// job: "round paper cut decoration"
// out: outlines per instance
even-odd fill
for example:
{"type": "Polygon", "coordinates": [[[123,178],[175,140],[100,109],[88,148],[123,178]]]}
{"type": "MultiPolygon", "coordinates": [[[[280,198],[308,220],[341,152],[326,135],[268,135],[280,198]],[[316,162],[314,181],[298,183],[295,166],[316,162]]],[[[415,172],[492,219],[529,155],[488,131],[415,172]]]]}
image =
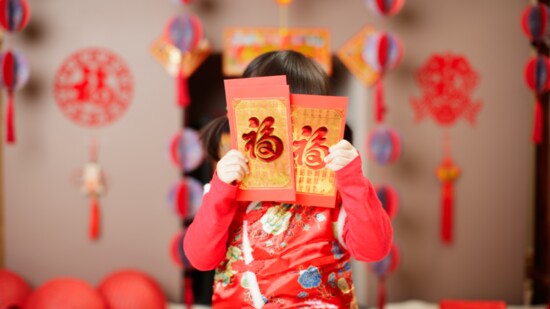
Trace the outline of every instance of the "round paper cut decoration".
{"type": "Polygon", "coordinates": [[[6,269],[0,269],[0,308],[22,308],[25,301],[32,291],[30,286],[19,275],[14,272],[10,271],[6,269]]]}
{"type": "Polygon", "coordinates": [[[67,278],[58,278],[47,282],[34,291],[28,299],[24,307],[26,309],[48,309],[69,308],[92,309],[102,309],[106,308],[104,301],[97,291],[87,283],[79,279],[67,278]]]}
{"type": "Polygon", "coordinates": [[[406,0],[366,0],[367,6],[374,12],[379,15],[384,16],[391,16],[397,14],[402,8],[406,0]]]}
{"type": "Polygon", "coordinates": [[[54,93],[58,106],[66,117],[77,124],[86,127],[104,127],[118,120],[124,115],[131,103],[133,92],[133,81],[131,73],[126,63],[114,52],[101,48],[86,48],[77,51],[64,60],[57,72],[54,81],[54,93]]]}
{"type": "Polygon", "coordinates": [[[403,50],[402,45],[397,36],[386,32],[377,32],[368,36],[365,41],[363,46],[362,57],[365,62],[376,72],[383,73],[398,66],[403,57],[403,50]]]}
{"type": "Polygon", "coordinates": [[[104,279],[98,288],[98,291],[105,300],[109,309],[124,309],[128,308],[137,309],[162,309],[166,308],[166,300],[163,292],[158,283],[151,277],[145,273],[135,270],[123,270],[112,273],[104,279]]]}
{"type": "Polygon", "coordinates": [[[395,129],[384,126],[377,127],[369,133],[367,143],[367,152],[370,159],[382,165],[395,162],[399,158],[401,151],[401,140],[399,135],[395,129]]]}
{"type": "Polygon", "coordinates": [[[28,63],[24,55],[19,52],[8,50],[7,51],[0,53],[0,87],[6,90],[8,97],[6,115],[6,139],[8,143],[15,143],[15,121],[14,92],[24,86],[28,82],[30,74],[28,63]]]}
{"type": "Polygon", "coordinates": [[[381,202],[382,206],[387,213],[390,218],[394,218],[398,212],[399,206],[399,198],[397,193],[395,189],[390,185],[381,185],[376,187],[376,192],[378,197],[381,202]]]}
{"type": "Polygon", "coordinates": [[[187,177],[170,190],[168,197],[169,204],[175,213],[181,218],[193,218],[196,214],[202,203],[203,193],[203,185],[197,180],[191,177],[187,177]]]}
{"type": "Polygon", "coordinates": [[[174,135],[170,144],[170,153],[172,161],[175,165],[187,172],[193,171],[201,165],[204,160],[205,156],[199,134],[197,131],[190,128],[186,128],[174,135]]]}
{"type": "Polygon", "coordinates": [[[25,28],[28,23],[30,16],[30,11],[29,6],[26,0],[0,0],[0,24],[2,28],[9,32],[15,32],[20,31],[25,28]]]}
{"type": "Polygon", "coordinates": [[[530,5],[524,10],[522,15],[521,22],[523,31],[530,41],[538,42],[542,41],[548,37],[550,31],[549,28],[549,16],[550,8],[544,4],[540,3],[530,5]]]}

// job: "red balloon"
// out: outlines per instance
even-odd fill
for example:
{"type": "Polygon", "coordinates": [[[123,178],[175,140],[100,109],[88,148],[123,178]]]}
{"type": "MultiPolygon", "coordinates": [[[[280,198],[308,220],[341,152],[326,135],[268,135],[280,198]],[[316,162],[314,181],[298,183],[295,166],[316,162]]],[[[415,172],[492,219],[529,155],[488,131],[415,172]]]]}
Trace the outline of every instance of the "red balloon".
{"type": "Polygon", "coordinates": [[[21,307],[32,291],[31,287],[17,274],[11,271],[4,269],[0,269],[0,308],[21,307]]]}
{"type": "Polygon", "coordinates": [[[104,301],[94,288],[84,281],[72,278],[58,278],[50,281],[39,287],[28,299],[23,309],[53,309],[68,308],[91,309],[106,309],[104,301]]]}
{"type": "Polygon", "coordinates": [[[140,271],[134,270],[121,270],[113,273],[104,279],[100,285],[98,290],[107,303],[109,309],[124,309],[128,308],[137,309],[165,309],[166,305],[166,300],[163,291],[155,280],[148,275],[140,271]]]}

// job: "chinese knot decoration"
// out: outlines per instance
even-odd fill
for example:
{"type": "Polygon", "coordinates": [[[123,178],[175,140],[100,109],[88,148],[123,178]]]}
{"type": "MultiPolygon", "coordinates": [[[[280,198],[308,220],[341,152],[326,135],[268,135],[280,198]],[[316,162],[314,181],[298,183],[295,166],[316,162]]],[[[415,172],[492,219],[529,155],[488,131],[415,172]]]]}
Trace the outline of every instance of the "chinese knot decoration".
{"type": "Polygon", "coordinates": [[[547,5],[539,3],[537,4],[529,5],[523,12],[521,20],[522,28],[526,36],[533,42],[542,42],[547,41],[549,37],[550,31],[549,27],[550,9],[547,5]]]}
{"type": "MultiPolygon", "coordinates": [[[[15,142],[14,106],[13,93],[15,89],[19,89],[28,81],[29,75],[29,71],[28,64],[23,55],[9,49],[1,54],[1,79],[0,86],[6,90],[8,95],[8,99],[6,117],[6,139],[7,143],[11,144],[15,142]]],[[[24,29],[28,23],[30,15],[30,9],[26,0],[0,0],[0,26],[6,31],[11,33],[20,31],[24,29]]]]}
{"type": "Polygon", "coordinates": [[[130,105],[133,93],[133,85],[132,76],[128,67],[124,61],[114,53],[108,50],[99,48],[87,48],[78,51],[69,56],[59,68],[55,77],[54,88],[57,104],[67,118],[82,126],[89,127],[100,127],[108,125],[122,117],[130,105]]]}
{"type": "Polygon", "coordinates": [[[441,216],[441,239],[447,244],[452,243],[453,237],[453,225],[454,183],[460,175],[461,171],[459,167],[455,165],[450,153],[449,146],[447,145],[446,153],[442,163],[436,170],[436,174],[442,185],[441,200],[442,207],[441,216]]]}
{"type": "Polygon", "coordinates": [[[386,16],[391,16],[397,14],[402,8],[406,0],[366,0],[367,6],[374,12],[379,15],[386,16]]]}
{"type": "Polygon", "coordinates": [[[541,96],[550,90],[550,78],[548,74],[550,74],[550,58],[543,55],[539,55],[530,59],[525,70],[525,78],[528,86],[536,94],[532,139],[534,143],[538,144],[542,142],[543,132],[542,127],[543,129],[542,101],[541,96]]]}
{"type": "Polygon", "coordinates": [[[432,116],[437,123],[442,126],[448,126],[454,124],[458,118],[462,117],[472,124],[475,124],[477,115],[481,108],[482,104],[480,101],[473,101],[471,96],[479,81],[479,75],[471,66],[467,59],[462,56],[450,54],[436,54],[431,57],[424,66],[419,69],[416,75],[417,82],[423,91],[422,98],[412,98],[411,103],[416,115],[418,122],[427,116],[432,116]]]}
{"type": "Polygon", "coordinates": [[[312,132],[313,130],[311,126],[307,125],[302,127],[301,139],[293,141],[294,150],[293,154],[297,165],[305,165],[313,170],[319,170],[325,167],[324,157],[329,154],[329,148],[324,144],[328,130],[326,127],[321,127],[312,132]]]}

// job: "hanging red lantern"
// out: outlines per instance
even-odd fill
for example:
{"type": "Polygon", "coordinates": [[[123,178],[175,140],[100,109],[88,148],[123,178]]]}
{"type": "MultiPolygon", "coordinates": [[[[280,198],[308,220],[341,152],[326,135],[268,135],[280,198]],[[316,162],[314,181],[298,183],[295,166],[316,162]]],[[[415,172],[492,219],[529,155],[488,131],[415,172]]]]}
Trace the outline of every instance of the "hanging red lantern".
{"type": "Polygon", "coordinates": [[[180,57],[180,67],[177,78],[177,100],[180,106],[185,107],[189,105],[190,101],[187,79],[184,74],[183,63],[184,63],[183,59],[184,55],[190,52],[197,47],[202,37],[202,25],[200,21],[195,15],[185,14],[170,19],[165,28],[165,37],[169,43],[178,48],[181,54],[180,57]]]}
{"type": "Polygon", "coordinates": [[[11,32],[15,32],[20,31],[25,28],[28,23],[30,16],[30,10],[28,4],[26,0],[0,0],[0,24],[6,31],[11,32]]]}
{"type": "Polygon", "coordinates": [[[391,16],[397,14],[402,8],[406,0],[366,0],[367,6],[374,12],[379,15],[386,16],[391,16]]]}
{"type": "Polygon", "coordinates": [[[14,105],[14,100],[13,96],[16,89],[20,89],[28,81],[30,73],[27,61],[23,55],[23,54],[10,50],[0,53],[0,65],[1,75],[0,86],[6,89],[8,96],[6,119],[6,137],[8,143],[15,143],[14,105]]]}
{"type": "Polygon", "coordinates": [[[536,96],[534,115],[533,135],[532,136],[533,142],[538,144],[542,142],[543,126],[542,121],[543,121],[542,112],[542,101],[541,96],[545,93],[550,90],[550,58],[543,55],[537,55],[529,60],[526,66],[525,73],[525,77],[527,84],[531,90],[535,92],[536,96]]]}
{"type": "Polygon", "coordinates": [[[369,264],[369,268],[376,276],[378,280],[378,308],[383,309],[385,305],[387,292],[386,291],[386,278],[398,268],[400,256],[399,255],[399,251],[396,245],[392,243],[392,247],[389,254],[384,258],[378,262],[374,262],[369,264]]]}
{"type": "Polygon", "coordinates": [[[530,40],[535,42],[539,42],[547,38],[550,32],[549,25],[549,17],[550,9],[546,4],[537,4],[529,5],[523,12],[521,20],[522,27],[525,34],[530,40]]]}
{"type": "Polygon", "coordinates": [[[395,162],[399,157],[401,153],[401,140],[399,135],[396,130],[393,129],[386,126],[381,126],[374,129],[369,133],[367,143],[367,151],[369,158],[382,165],[395,162]]]}
{"type": "Polygon", "coordinates": [[[375,71],[380,73],[380,79],[376,82],[375,89],[375,118],[378,122],[382,122],[386,108],[384,103],[384,99],[382,77],[387,71],[394,68],[399,64],[403,57],[403,51],[402,44],[396,36],[390,33],[382,32],[378,32],[368,36],[364,43],[362,57],[365,62],[375,71]]]}
{"type": "Polygon", "coordinates": [[[399,198],[397,193],[394,187],[390,185],[381,185],[376,187],[376,192],[379,199],[384,209],[387,213],[391,220],[396,216],[399,208],[399,198]]]}
{"type": "Polygon", "coordinates": [[[186,128],[181,131],[176,133],[172,139],[170,145],[170,155],[173,163],[179,168],[187,172],[191,172],[200,166],[204,160],[205,156],[199,134],[196,130],[190,128],[186,128]]]}

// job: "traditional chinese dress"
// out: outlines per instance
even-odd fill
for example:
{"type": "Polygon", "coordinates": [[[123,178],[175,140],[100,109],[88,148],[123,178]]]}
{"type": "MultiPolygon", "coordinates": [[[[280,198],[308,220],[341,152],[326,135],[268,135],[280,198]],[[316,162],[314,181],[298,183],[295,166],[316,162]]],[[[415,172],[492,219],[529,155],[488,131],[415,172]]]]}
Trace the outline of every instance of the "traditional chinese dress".
{"type": "Polygon", "coordinates": [[[209,192],[204,196],[203,203],[187,232],[184,245],[185,252],[192,265],[201,270],[216,269],[214,285],[213,308],[357,308],[351,274],[350,256],[362,261],[375,261],[383,258],[391,247],[392,231],[389,219],[382,207],[370,182],[362,176],[361,161],[359,157],[336,173],[336,184],[342,201],[334,208],[304,206],[273,202],[236,203],[236,186],[225,184],[214,175],[209,192]]]}

